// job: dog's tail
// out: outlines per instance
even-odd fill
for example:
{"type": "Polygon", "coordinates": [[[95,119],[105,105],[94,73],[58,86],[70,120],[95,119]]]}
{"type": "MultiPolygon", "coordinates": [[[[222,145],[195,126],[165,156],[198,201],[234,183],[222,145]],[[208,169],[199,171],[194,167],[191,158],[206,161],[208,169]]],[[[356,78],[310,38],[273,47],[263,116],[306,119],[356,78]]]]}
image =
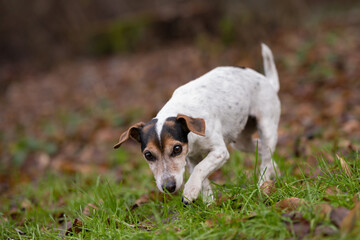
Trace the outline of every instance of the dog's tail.
{"type": "Polygon", "coordinates": [[[266,44],[262,43],[261,45],[262,49],[262,53],[264,64],[264,70],[266,78],[269,79],[271,84],[278,93],[280,87],[279,84],[278,74],[276,68],[274,61],[272,52],[268,46],[266,44]]]}

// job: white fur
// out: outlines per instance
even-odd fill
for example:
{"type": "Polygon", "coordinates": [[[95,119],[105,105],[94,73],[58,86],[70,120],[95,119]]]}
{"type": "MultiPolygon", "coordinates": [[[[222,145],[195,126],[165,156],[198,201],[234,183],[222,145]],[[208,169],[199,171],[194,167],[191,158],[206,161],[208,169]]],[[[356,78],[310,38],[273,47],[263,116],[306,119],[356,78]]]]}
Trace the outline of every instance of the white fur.
{"type": "MultiPolygon", "coordinates": [[[[182,114],[196,118],[204,118],[206,127],[206,132],[204,138],[191,132],[188,134],[189,148],[187,159],[191,173],[190,177],[185,185],[183,195],[188,202],[196,199],[201,191],[207,196],[212,194],[208,176],[223,165],[230,158],[226,145],[231,144],[241,150],[254,152],[256,145],[251,138],[252,132],[244,129],[249,116],[257,118],[257,129],[259,133],[260,141],[259,148],[262,160],[260,170],[263,175],[260,183],[268,179],[275,172],[274,168],[275,164],[270,157],[275,148],[277,141],[277,130],[280,114],[280,103],[277,93],[279,89],[278,77],[271,51],[266,45],[262,43],[262,51],[264,60],[265,76],[253,70],[234,67],[218,67],[198,78],[178,88],[170,99],[156,116],[158,120],[156,127],[159,136],[166,118],[182,114]]],[[[182,176],[176,176],[177,186],[182,184],[182,176]]],[[[178,174],[183,174],[183,171],[178,174]]]]}

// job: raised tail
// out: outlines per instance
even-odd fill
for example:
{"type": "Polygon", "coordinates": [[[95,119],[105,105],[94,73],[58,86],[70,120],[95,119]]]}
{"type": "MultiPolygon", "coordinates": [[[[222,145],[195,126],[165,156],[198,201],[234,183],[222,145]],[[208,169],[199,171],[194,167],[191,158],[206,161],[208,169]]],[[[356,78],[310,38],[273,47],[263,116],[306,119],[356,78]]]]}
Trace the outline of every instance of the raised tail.
{"type": "Polygon", "coordinates": [[[273,55],[270,49],[266,44],[262,43],[261,45],[262,49],[262,54],[264,63],[264,67],[265,77],[269,80],[271,84],[278,93],[280,87],[279,84],[279,80],[278,75],[274,61],[273,56],[273,55]]]}

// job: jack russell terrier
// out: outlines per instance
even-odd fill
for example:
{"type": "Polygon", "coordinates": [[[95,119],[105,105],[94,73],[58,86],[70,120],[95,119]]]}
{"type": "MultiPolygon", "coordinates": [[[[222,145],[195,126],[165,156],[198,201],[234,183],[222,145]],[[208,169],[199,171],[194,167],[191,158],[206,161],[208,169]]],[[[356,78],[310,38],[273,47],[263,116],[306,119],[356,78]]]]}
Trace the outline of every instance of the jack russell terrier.
{"type": "Polygon", "coordinates": [[[236,149],[248,152],[255,152],[258,145],[262,161],[260,167],[261,176],[259,181],[259,185],[275,175],[276,163],[271,159],[277,142],[277,131],[280,115],[280,103],[277,93],[279,89],[279,83],[278,76],[271,50],[264,44],[262,44],[262,52],[265,76],[249,68],[224,66],[216,68],[202,76],[176,89],[171,98],[154,118],[146,124],[141,122],[133,125],[121,135],[118,142],[113,148],[118,148],[121,144],[130,138],[135,140],[141,144],[141,150],[155,177],[157,187],[162,192],[174,193],[182,186],[185,168],[187,164],[191,174],[183,189],[183,200],[186,205],[192,202],[202,193],[205,201],[213,199],[209,175],[222,166],[229,158],[229,152],[226,146],[230,144],[236,149]],[[252,135],[258,129],[259,140],[252,139],[252,135]]]}

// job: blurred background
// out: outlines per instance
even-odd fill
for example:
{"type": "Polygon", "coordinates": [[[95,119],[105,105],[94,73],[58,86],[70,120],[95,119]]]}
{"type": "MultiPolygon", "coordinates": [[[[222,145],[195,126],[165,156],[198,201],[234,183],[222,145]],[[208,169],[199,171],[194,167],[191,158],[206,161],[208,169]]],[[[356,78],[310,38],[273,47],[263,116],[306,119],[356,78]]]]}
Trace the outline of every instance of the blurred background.
{"type": "Polygon", "coordinates": [[[360,55],[360,1],[342,1],[326,0],[308,1],[290,0],[225,0],[190,1],[180,0],[133,1],[117,0],[81,0],[77,1],[35,0],[29,2],[0,0],[0,194],[9,193],[18,183],[35,181],[45,173],[54,172],[61,174],[115,173],[120,179],[140,163],[131,160],[139,157],[139,145],[129,142],[116,152],[112,148],[119,136],[130,124],[140,121],[149,121],[168,99],[177,87],[220,65],[242,65],[263,73],[260,42],[268,44],[273,51],[280,78],[280,94],[282,109],[277,154],[288,162],[302,160],[315,167],[317,154],[346,153],[359,149],[360,137],[360,55]]]}

